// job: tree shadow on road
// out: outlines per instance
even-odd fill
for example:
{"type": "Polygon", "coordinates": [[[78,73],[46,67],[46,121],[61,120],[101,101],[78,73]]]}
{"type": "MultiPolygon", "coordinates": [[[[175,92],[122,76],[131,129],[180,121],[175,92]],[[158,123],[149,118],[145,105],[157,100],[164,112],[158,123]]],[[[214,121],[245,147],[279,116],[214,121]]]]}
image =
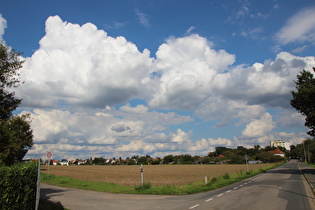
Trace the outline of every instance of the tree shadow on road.
{"type": "Polygon", "coordinates": [[[302,172],[305,174],[311,174],[315,175],[315,169],[302,169],[302,172]]]}
{"type": "MultiPolygon", "coordinates": [[[[43,200],[49,201],[54,207],[50,208],[53,209],[64,209],[62,203],[61,205],[60,201],[54,201],[53,197],[54,197],[55,194],[57,194],[65,192],[65,190],[60,189],[48,188],[44,188],[40,190],[40,198],[43,200]]],[[[50,206],[50,205],[46,203],[43,205],[47,205],[50,206]]]]}
{"type": "Polygon", "coordinates": [[[276,169],[278,170],[273,170],[265,172],[266,173],[281,174],[292,174],[296,175],[297,174],[301,174],[301,171],[298,169],[276,169]]]}

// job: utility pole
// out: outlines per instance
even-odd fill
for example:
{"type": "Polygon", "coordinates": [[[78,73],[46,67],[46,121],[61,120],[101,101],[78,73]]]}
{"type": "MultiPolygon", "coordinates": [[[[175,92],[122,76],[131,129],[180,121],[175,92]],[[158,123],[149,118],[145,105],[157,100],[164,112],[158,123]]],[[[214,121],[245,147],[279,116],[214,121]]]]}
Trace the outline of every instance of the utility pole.
{"type": "Polygon", "coordinates": [[[305,159],[304,162],[306,163],[306,154],[305,145],[305,141],[303,141],[304,157],[305,159]]]}

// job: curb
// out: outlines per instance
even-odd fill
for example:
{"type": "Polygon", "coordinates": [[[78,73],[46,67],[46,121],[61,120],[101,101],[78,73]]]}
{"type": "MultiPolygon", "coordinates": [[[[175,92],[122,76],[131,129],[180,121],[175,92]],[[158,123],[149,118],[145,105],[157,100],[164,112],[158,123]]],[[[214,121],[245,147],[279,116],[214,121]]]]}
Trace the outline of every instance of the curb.
{"type": "Polygon", "coordinates": [[[304,177],[309,185],[312,191],[313,195],[315,195],[315,191],[314,187],[312,183],[307,176],[303,171],[303,168],[302,170],[299,162],[298,164],[299,168],[304,177]]]}

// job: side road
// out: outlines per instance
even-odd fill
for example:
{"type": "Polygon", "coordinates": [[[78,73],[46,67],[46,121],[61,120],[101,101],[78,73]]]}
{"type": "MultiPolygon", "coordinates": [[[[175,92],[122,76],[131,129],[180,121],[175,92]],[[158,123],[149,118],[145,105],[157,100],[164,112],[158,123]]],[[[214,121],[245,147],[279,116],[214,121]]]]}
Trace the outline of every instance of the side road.
{"type": "Polygon", "coordinates": [[[79,189],[62,187],[50,185],[41,182],[41,198],[52,201],[57,204],[61,204],[65,208],[72,210],[77,209],[83,210],[87,210],[116,209],[124,209],[133,210],[148,209],[148,206],[155,207],[154,209],[164,209],[158,205],[163,205],[163,201],[171,199],[170,203],[170,207],[175,207],[178,202],[184,197],[180,196],[171,196],[149,195],[141,195],[119,194],[115,194],[103,192],[99,192],[79,189]],[[133,205],[135,200],[139,200],[138,204],[137,206],[133,205]],[[171,198],[175,198],[174,200],[171,198]]]}

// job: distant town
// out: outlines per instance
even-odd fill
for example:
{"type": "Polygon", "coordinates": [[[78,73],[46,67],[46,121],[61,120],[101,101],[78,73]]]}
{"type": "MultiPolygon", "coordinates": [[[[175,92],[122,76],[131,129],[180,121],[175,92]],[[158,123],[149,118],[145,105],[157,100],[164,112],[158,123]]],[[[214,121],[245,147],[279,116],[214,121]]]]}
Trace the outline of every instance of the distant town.
{"type": "Polygon", "coordinates": [[[137,156],[128,157],[124,159],[120,157],[118,158],[112,157],[114,158],[94,157],[94,158],[69,160],[65,159],[59,160],[49,159],[49,158],[42,162],[43,164],[58,165],[136,165],[145,164],[149,165],[166,164],[243,164],[247,163],[251,164],[258,163],[266,163],[284,161],[293,158],[302,158],[303,156],[299,145],[295,146],[294,145],[288,146],[287,142],[280,140],[270,141],[270,145],[263,148],[256,144],[253,148],[246,148],[242,146],[239,146],[235,149],[224,147],[216,147],[214,152],[209,152],[207,156],[199,156],[186,154],[180,155],[167,155],[163,157],[152,157],[149,155],[141,156],[135,155],[137,156]]]}

